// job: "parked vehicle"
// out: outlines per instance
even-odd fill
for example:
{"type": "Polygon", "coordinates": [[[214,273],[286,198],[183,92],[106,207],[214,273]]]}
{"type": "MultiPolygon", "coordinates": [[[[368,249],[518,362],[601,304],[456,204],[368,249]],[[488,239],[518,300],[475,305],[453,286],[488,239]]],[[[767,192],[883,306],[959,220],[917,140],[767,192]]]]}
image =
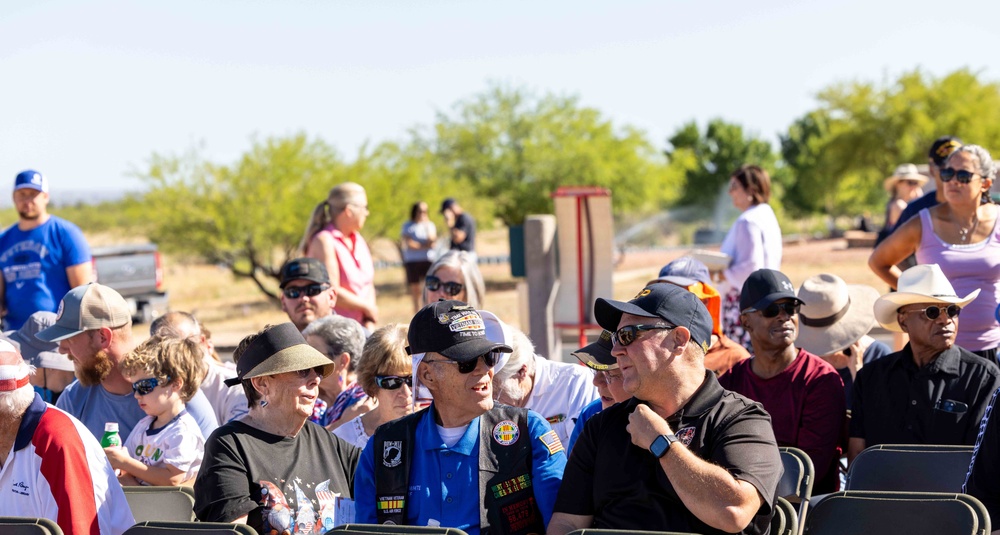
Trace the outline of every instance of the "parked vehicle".
{"type": "Polygon", "coordinates": [[[94,269],[97,282],[110,287],[119,292],[129,304],[134,321],[140,323],[148,323],[168,311],[168,294],[163,288],[163,274],[161,257],[155,244],[149,243],[134,245],[125,245],[93,248],[92,252],[94,269]]]}

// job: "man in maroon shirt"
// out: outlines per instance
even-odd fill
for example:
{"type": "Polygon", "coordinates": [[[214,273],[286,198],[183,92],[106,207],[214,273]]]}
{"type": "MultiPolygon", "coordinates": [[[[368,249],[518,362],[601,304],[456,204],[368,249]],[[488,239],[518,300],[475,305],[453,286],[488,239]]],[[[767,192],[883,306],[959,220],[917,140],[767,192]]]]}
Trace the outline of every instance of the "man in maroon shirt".
{"type": "Polygon", "coordinates": [[[798,312],[801,304],[789,279],[780,272],[763,268],[751,274],[742,288],[740,303],[742,324],[752,337],[753,357],[736,364],[731,371],[719,378],[723,388],[737,392],[762,404],[771,416],[775,437],[779,446],[792,446],[803,450],[810,456],[817,474],[815,493],[828,493],[839,488],[838,461],[842,449],[846,404],[841,377],[833,367],[818,357],[794,346],[798,333],[798,312]]]}

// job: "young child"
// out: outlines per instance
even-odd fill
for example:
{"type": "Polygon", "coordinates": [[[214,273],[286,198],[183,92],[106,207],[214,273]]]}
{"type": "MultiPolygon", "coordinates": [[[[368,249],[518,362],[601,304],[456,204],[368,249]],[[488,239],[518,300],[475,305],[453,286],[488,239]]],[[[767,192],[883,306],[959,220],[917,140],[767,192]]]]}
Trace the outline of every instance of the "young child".
{"type": "Polygon", "coordinates": [[[200,383],[202,353],[197,343],[187,339],[172,339],[154,335],[125,356],[121,364],[122,374],[131,382],[135,398],[147,416],[138,422],[124,443],[124,447],[108,447],[105,451],[113,467],[121,471],[120,481],[124,485],[174,486],[192,483],[201,465],[204,448],[204,438],[196,421],[187,413],[185,404],[196,393],[200,383]]]}

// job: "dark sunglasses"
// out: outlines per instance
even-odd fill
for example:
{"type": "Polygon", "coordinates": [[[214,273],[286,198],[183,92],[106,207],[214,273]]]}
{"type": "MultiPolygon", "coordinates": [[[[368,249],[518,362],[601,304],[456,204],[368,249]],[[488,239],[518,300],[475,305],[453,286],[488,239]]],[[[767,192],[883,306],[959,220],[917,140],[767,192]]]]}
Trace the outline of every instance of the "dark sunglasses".
{"type": "Polygon", "coordinates": [[[314,297],[331,287],[327,284],[312,284],[312,285],[297,287],[288,287],[283,290],[284,296],[290,299],[297,299],[304,295],[310,297],[314,297]]]}
{"type": "Polygon", "coordinates": [[[783,310],[787,315],[792,316],[798,314],[802,303],[797,302],[773,303],[771,304],[764,309],[760,310],[753,308],[749,308],[743,311],[747,313],[759,311],[764,318],[774,318],[783,310]]]}
{"type": "Polygon", "coordinates": [[[451,360],[423,360],[429,364],[438,363],[457,364],[459,373],[464,374],[470,373],[476,369],[479,360],[481,357],[488,367],[493,367],[497,361],[497,355],[493,351],[482,355],[479,357],[462,362],[459,362],[451,360]]]}
{"type": "Polygon", "coordinates": [[[149,378],[140,380],[132,383],[132,391],[140,396],[144,396],[152,392],[157,386],[164,385],[170,382],[170,378],[168,375],[161,383],[161,380],[157,378],[149,378]]]}
{"type": "Polygon", "coordinates": [[[663,324],[649,325],[638,324],[636,325],[631,325],[619,328],[614,334],[614,339],[616,343],[622,346],[627,346],[634,342],[640,333],[646,331],[672,329],[677,326],[663,324]]]}
{"type": "Polygon", "coordinates": [[[375,377],[375,381],[378,387],[387,390],[395,390],[401,388],[405,384],[412,388],[412,376],[408,375],[404,376],[391,376],[393,375],[385,376],[380,375],[375,377]]]}
{"type": "Polygon", "coordinates": [[[434,276],[427,276],[425,279],[425,285],[428,291],[437,291],[440,289],[447,295],[454,297],[461,293],[464,288],[464,284],[453,282],[443,282],[438,278],[434,276]]]}
{"type": "Polygon", "coordinates": [[[944,182],[949,182],[954,179],[961,183],[966,184],[970,183],[978,173],[965,170],[957,170],[953,168],[942,168],[939,173],[941,180],[944,182]]]}
{"type": "Polygon", "coordinates": [[[925,318],[932,321],[940,317],[942,312],[946,313],[948,318],[954,318],[960,316],[961,308],[957,305],[954,304],[946,306],[930,306],[926,308],[904,311],[904,313],[913,313],[918,312],[922,313],[925,318]]]}
{"type": "Polygon", "coordinates": [[[311,372],[315,372],[320,378],[324,378],[323,377],[324,366],[318,366],[316,367],[303,369],[294,371],[300,378],[305,378],[309,376],[311,372]]]}

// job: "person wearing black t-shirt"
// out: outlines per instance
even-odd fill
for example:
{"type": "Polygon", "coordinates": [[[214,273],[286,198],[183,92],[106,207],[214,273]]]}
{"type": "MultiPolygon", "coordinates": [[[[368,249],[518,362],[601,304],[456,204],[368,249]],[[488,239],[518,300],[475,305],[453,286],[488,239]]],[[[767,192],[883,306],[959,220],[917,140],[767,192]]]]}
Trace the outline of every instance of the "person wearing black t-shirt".
{"type": "Polygon", "coordinates": [[[635,397],[596,414],[586,424],[569,458],[547,534],[561,535],[584,528],[695,532],[705,534],[767,532],[782,465],[768,415],[758,403],[722,388],[711,371],[704,369],[704,354],[711,338],[712,317],[695,294],[669,283],[656,283],[646,286],[633,300],[626,302],[597,299],[594,316],[602,327],[614,333],[614,350],[625,389],[635,397]]]}
{"type": "Polygon", "coordinates": [[[283,323],[244,338],[234,353],[238,376],[225,382],[229,385],[242,384],[249,403],[249,414],[220,427],[206,441],[203,464],[194,485],[196,517],[201,521],[245,523],[260,533],[312,533],[318,524],[322,532],[334,527],[335,495],[352,498],[353,480],[361,451],[306,419],[311,415],[321,379],[333,373],[333,363],[325,356],[308,345],[293,323],[283,323]]]}
{"type": "Polygon", "coordinates": [[[449,232],[451,243],[450,248],[453,250],[460,250],[475,254],[475,245],[476,223],[472,216],[465,212],[459,204],[453,198],[449,198],[442,202],[441,212],[444,216],[446,223],[449,228],[449,232]]]}

